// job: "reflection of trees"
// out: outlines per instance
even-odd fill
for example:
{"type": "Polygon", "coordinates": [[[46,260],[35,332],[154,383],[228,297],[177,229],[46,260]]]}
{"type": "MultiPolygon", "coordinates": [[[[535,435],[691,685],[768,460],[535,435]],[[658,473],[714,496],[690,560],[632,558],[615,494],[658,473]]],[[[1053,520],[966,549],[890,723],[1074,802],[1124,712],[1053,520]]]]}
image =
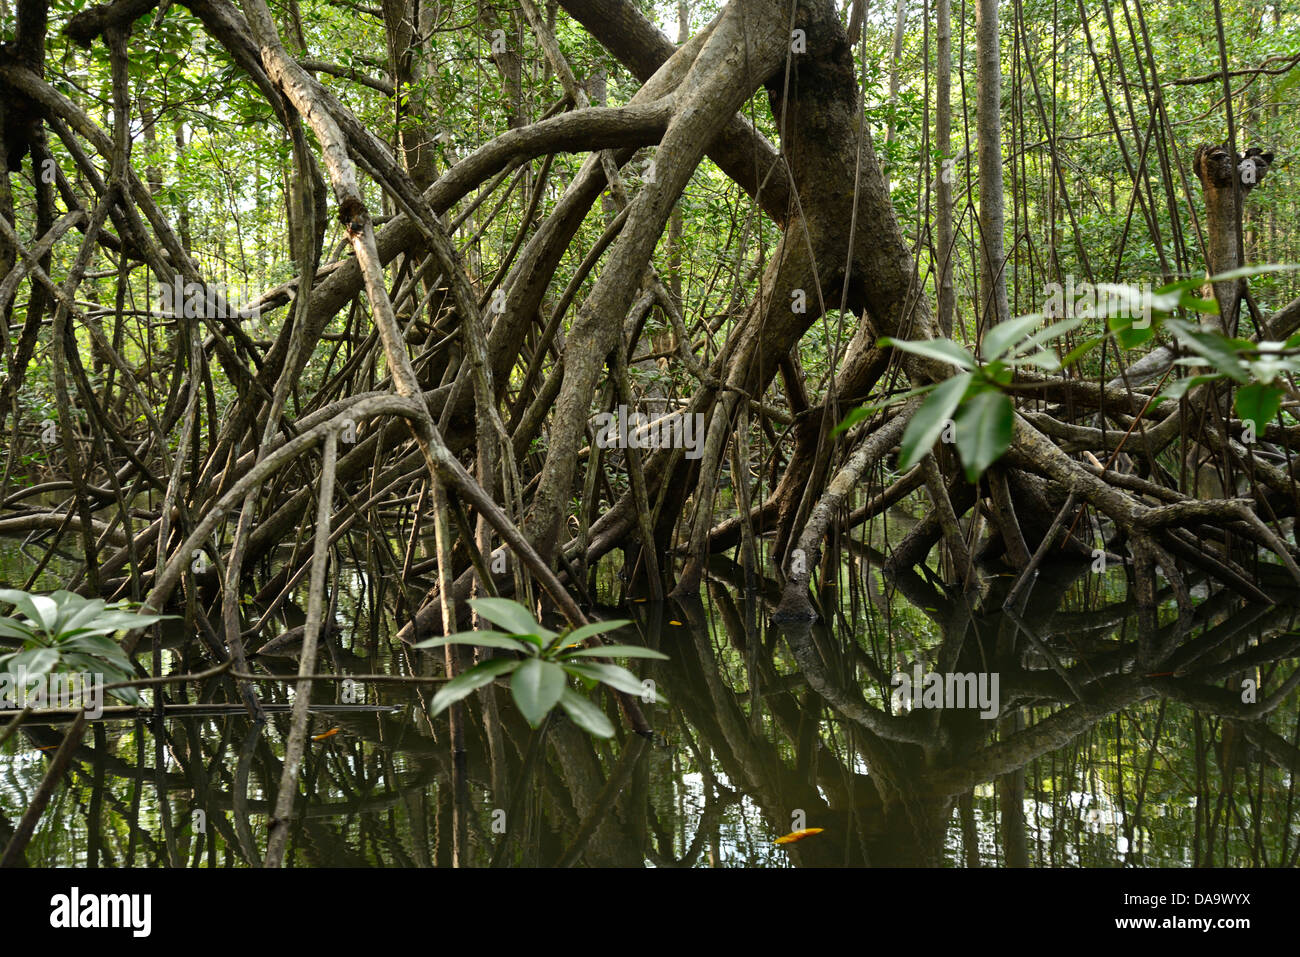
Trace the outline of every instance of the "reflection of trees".
{"type": "MultiPolygon", "coordinates": [[[[557,714],[536,732],[499,695],[465,709],[465,752],[453,756],[445,723],[427,720],[427,687],[373,685],[368,699],[404,709],[319,711],[313,731],[341,731],[308,747],[289,839],[295,864],[686,866],[763,856],[801,866],[980,863],[993,842],[1005,864],[1084,861],[1115,863],[1115,840],[1126,839],[1130,860],[1142,862],[1146,835],[1188,850],[1190,863],[1294,863],[1293,819],[1279,769],[1300,772],[1294,729],[1269,721],[1295,700],[1299,643],[1288,606],[1250,606],[1221,591],[1147,635],[1136,630],[1129,598],[1080,593],[1077,576],[1046,573],[1013,609],[1002,609],[1004,580],[963,598],[910,571],[873,585],[866,597],[823,595],[840,601],[837,627],[760,625],[778,595],[771,582],[755,581],[756,602],[737,600],[738,567],[715,561],[707,604],[633,605],[642,641],[670,655],[641,669],[670,699],[647,710],[658,732],[653,744],[626,732],[613,742],[596,741],[557,714]],[[890,678],[901,656],[919,655],[926,671],[999,673],[1000,717],[983,721],[975,709],[892,712],[890,678]],[[770,841],[802,823],[824,833],[777,850],[770,841]],[[1258,701],[1242,702],[1241,681],[1259,681],[1258,701]]],[[[259,865],[280,777],[285,715],[259,726],[241,715],[99,723],[74,752],[68,795],[29,849],[29,860],[67,860],[73,846],[59,826],[69,814],[86,823],[86,864],[259,865]],[[206,812],[206,834],[194,830],[194,810],[206,812]]],[[[33,725],[22,732],[32,747],[58,744],[60,731],[33,725]]],[[[315,684],[312,703],[337,708],[337,683],[315,684]]],[[[234,697],[224,676],[199,690],[202,701],[234,697]]],[[[368,672],[367,660],[344,653],[331,664],[368,672]]],[[[5,807],[0,838],[11,832],[21,808],[5,807]]],[[[286,703],[279,688],[265,697],[269,706],[286,703]]]]}
{"type": "MultiPolygon", "coordinates": [[[[1297,654],[1299,637],[1285,633],[1295,614],[1288,607],[1246,608],[1223,592],[1200,604],[1191,616],[1146,635],[1134,633],[1125,606],[1067,613],[1068,630],[1057,630],[1062,598],[1073,583],[1070,576],[1040,582],[1017,612],[1003,611],[995,588],[972,612],[961,597],[943,594],[913,573],[894,582],[916,608],[924,609],[942,636],[928,668],[941,672],[999,672],[1002,712],[996,732],[972,710],[924,710],[901,715],[889,714],[888,660],[882,662],[859,646],[815,627],[785,627],[783,637],[816,702],[766,681],[777,676],[761,666],[750,672],[775,693],[766,699],[793,752],[794,768],[806,765],[809,745],[798,729],[819,723],[808,714],[823,706],[849,729],[850,754],[868,769],[853,805],[832,784],[846,779],[843,764],[831,773],[820,751],[816,779],[827,797],[823,806],[807,796],[808,777],[785,782],[791,764],[773,760],[771,745],[736,742],[742,720],[712,722],[705,716],[697,726],[706,740],[715,726],[744,766],[774,831],[785,829],[791,807],[814,806],[836,827],[840,860],[871,864],[940,863],[953,806],[979,785],[997,781],[1002,811],[1023,808],[1024,770],[1033,760],[1071,745],[1112,715],[1154,699],[1187,705],[1197,723],[1214,719],[1254,746],[1259,756],[1296,773],[1300,751],[1266,724],[1268,716],[1293,695],[1300,671],[1284,676],[1283,663],[1297,654]],[[1257,704],[1242,703],[1239,678],[1269,667],[1257,704]],[[877,686],[880,705],[866,698],[858,674],[877,686]],[[1031,715],[1021,728],[1014,717],[1031,715]]],[[[830,862],[832,840],[824,834],[791,850],[802,863],[830,862]]],[[[1022,825],[1014,819],[1001,840],[1008,863],[1027,862],[1022,825]]],[[[707,710],[729,716],[736,709],[734,695],[719,692],[715,678],[696,686],[712,694],[707,710]]],[[[735,615],[718,615],[733,643],[738,643],[735,615]]],[[[1143,795],[1138,794],[1135,811],[1126,821],[1141,820],[1143,795]]],[[[1224,772],[1224,790],[1232,787],[1231,765],[1224,772]]],[[[1201,787],[1196,793],[1198,807],[1210,797],[1201,787]]],[[[1146,755],[1154,756],[1160,741],[1151,739],[1146,755]]],[[[1267,816],[1254,814],[1257,828],[1267,816]]],[[[1280,830],[1285,841],[1290,820],[1280,830]]]]}

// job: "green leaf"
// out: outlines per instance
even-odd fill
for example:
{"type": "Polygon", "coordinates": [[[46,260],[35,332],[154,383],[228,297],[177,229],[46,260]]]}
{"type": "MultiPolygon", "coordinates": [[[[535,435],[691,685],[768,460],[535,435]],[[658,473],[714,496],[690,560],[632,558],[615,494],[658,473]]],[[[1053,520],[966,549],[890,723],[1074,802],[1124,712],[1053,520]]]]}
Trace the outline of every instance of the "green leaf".
{"type": "Polygon", "coordinates": [[[926,394],[934,390],[935,384],[929,384],[913,388],[901,393],[897,393],[884,398],[872,404],[862,407],[865,412],[870,415],[906,401],[916,396],[926,394]]]}
{"type": "Polygon", "coordinates": [[[1186,291],[1152,291],[1137,286],[1105,283],[1097,283],[1094,288],[1098,312],[1107,317],[1128,317],[1129,322],[1136,323],[1141,317],[1143,326],[1150,326],[1157,316],[1163,316],[1173,312],[1187,295],[1186,291]]]}
{"type": "Polygon", "coordinates": [[[1243,362],[1236,351],[1242,345],[1253,348],[1252,344],[1230,338],[1216,331],[1202,331],[1185,323],[1172,321],[1167,324],[1178,338],[1190,349],[1202,357],[1218,371],[1243,384],[1250,379],[1243,362]]]}
{"type": "MultiPolygon", "coordinates": [[[[73,632],[65,632],[55,637],[61,642],[75,637],[87,635],[104,635],[113,634],[125,630],[129,631],[152,624],[152,621],[144,621],[139,624],[125,627],[118,623],[88,628],[81,628],[73,632]]],[[[155,616],[159,618],[169,618],[175,616],[155,616]]],[[[143,618],[148,616],[139,616],[143,618]]]]}
{"type": "Polygon", "coordinates": [[[1001,358],[1017,343],[1026,338],[1042,321],[1042,315],[1032,314],[1006,320],[995,325],[985,333],[981,346],[981,353],[987,361],[1001,358]]]}
{"type": "Polygon", "coordinates": [[[1184,305],[1188,298],[1198,296],[1200,288],[1204,285],[1205,279],[1200,276],[1194,276],[1175,281],[1157,288],[1153,294],[1153,302],[1158,303],[1162,311],[1171,312],[1178,306],[1184,305]]]}
{"type": "Polygon", "coordinates": [[[0,601],[8,602],[16,607],[42,630],[48,631],[57,620],[58,610],[56,603],[49,598],[14,589],[0,589],[0,601]]]}
{"type": "MultiPolygon", "coordinates": [[[[73,632],[82,627],[90,625],[108,605],[101,598],[89,601],[85,601],[78,608],[65,608],[66,613],[59,624],[59,632],[73,632]]],[[[72,596],[81,601],[80,596],[72,596]]]]}
{"type": "MultiPolygon", "coordinates": [[[[63,656],[62,663],[66,669],[77,669],[86,673],[102,672],[105,684],[128,680],[133,677],[131,669],[122,670],[104,663],[103,659],[80,653],[68,653],[63,656]]],[[[143,701],[137,689],[133,687],[124,687],[105,692],[107,694],[133,705],[140,706],[143,701]]]]}
{"type": "Polygon", "coordinates": [[[91,628],[78,628],[77,632],[84,633],[91,631],[102,634],[108,634],[123,630],[136,630],[175,616],[140,614],[116,608],[109,607],[98,613],[90,624],[91,628]]]}
{"type": "Polygon", "coordinates": [[[115,642],[106,637],[93,635],[81,635],[61,643],[57,647],[66,652],[81,651],[113,664],[129,676],[133,669],[132,661],[115,642]]]}
{"type": "Polygon", "coordinates": [[[596,648],[585,648],[565,653],[561,657],[565,659],[580,657],[637,658],[669,660],[668,656],[660,652],[640,646],[616,645],[609,645],[596,648]]]}
{"type": "MultiPolygon", "coordinates": [[[[1009,384],[1013,381],[1015,371],[1013,366],[1002,360],[995,360],[983,366],[981,370],[982,377],[990,382],[1004,386],[1009,384]]],[[[1054,354],[1048,353],[1054,358],[1054,354]]]]}
{"type": "Polygon", "coordinates": [[[614,733],[613,725],[602,711],[591,702],[566,687],[560,696],[559,703],[574,723],[584,730],[598,737],[607,738],[612,737],[614,733]]]}
{"type": "Polygon", "coordinates": [[[507,629],[508,633],[518,635],[533,635],[554,637],[555,633],[543,628],[523,605],[508,599],[496,598],[470,599],[469,604],[477,614],[507,629]]]}
{"type": "Polygon", "coordinates": [[[1017,346],[1012,356],[1024,355],[1034,349],[1041,348],[1050,342],[1062,337],[1067,333],[1082,325],[1083,319],[1073,318],[1055,323],[1030,336],[1017,346]]]}
{"type": "Polygon", "coordinates": [[[956,442],[968,481],[974,482],[989,466],[1003,455],[1010,446],[1013,427],[1013,404],[1007,395],[990,389],[978,393],[965,403],[956,416],[956,442]]]}
{"type": "Polygon", "coordinates": [[[1066,354],[1062,360],[1062,367],[1069,367],[1089,352],[1105,341],[1106,336],[1096,336],[1086,341],[1066,354]]]}
{"type": "Polygon", "coordinates": [[[566,687],[565,671],[559,665],[532,657],[523,663],[515,672],[511,680],[511,690],[516,704],[530,726],[536,728],[543,718],[558,702],[566,687]]]}
{"type": "MultiPolygon", "coordinates": [[[[645,690],[640,679],[626,669],[616,665],[591,662],[582,664],[564,664],[564,669],[572,674],[602,682],[620,691],[636,696],[644,694],[645,690]]],[[[664,697],[656,692],[656,700],[664,697]]]]}
{"type": "Polygon", "coordinates": [[[120,687],[104,693],[137,707],[143,706],[144,702],[138,690],[132,687],[120,687]]]}
{"type": "Polygon", "coordinates": [[[1243,278],[1250,278],[1257,275],[1279,272],[1286,272],[1300,270],[1300,264],[1263,264],[1254,266],[1243,267],[1210,276],[1207,281],[1212,283],[1243,278]]]}
{"type": "Polygon", "coordinates": [[[864,420],[870,417],[871,413],[865,406],[860,406],[853,409],[832,429],[831,434],[832,438],[846,431],[859,422],[864,420]]]}
{"type": "Polygon", "coordinates": [[[449,645],[467,645],[506,649],[526,653],[530,651],[529,646],[513,637],[494,631],[469,631],[430,639],[416,643],[413,647],[420,648],[434,648],[449,645]]]}
{"type": "Polygon", "coordinates": [[[581,643],[591,636],[618,629],[633,623],[629,620],[610,620],[608,621],[596,621],[572,630],[563,636],[565,644],[581,643]]]}
{"type": "Polygon", "coordinates": [[[973,379],[973,374],[968,372],[956,375],[940,384],[915,412],[904,433],[901,444],[900,469],[909,468],[931,450],[973,379]]]}
{"type": "Polygon", "coordinates": [[[39,648],[17,653],[7,660],[7,670],[16,675],[20,666],[25,667],[28,678],[46,674],[59,664],[60,656],[59,651],[49,648],[39,648]]]}
{"type": "Polygon", "coordinates": [[[965,348],[946,338],[928,340],[908,341],[884,337],[877,342],[879,348],[893,347],[914,354],[948,363],[952,363],[965,370],[972,370],[975,366],[974,358],[965,348]]]}
{"type": "Polygon", "coordinates": [[[1212,373],[1214,374],[1199,375],[1177,380],[1166,387],[1152,403],[1153,408],[1159,405],[1162,401],[1169,400],[1179,401],[1190,389],[1203,384],[1220,380],[1226,377],[1221,373],[1212,373]]]}
{"type": "Polygon", "coordinates": [[[1212,298],[1208,299],[1189,293],[1183,296],[1180,302],[1181,307],[1205,314],[1216,315],[1220,312],[1217,300],[1212,298]]]}
{"type": "Polygon", "coordinates": [[[1143,328],[1134,327],[1135,320],[1131,317],[1123,316],[1114,316],[1107,319],[1107,326],[1115,335],[1117,341],[1123,350],[1130,350],[1150,340],[1155,334],[1154,323],[1143,328]]]}
{"type": "Polygon", "coordinates": [[[36,640],[37,635],[31,626],[26,625],[16,619],[0,618],[0,635],[19,639],[25,642],[36,640]]]}
{"type": "Polygon", "coordinates": [[[1024,365],[1033,366],[1053,373],[1061,368],[1061,363],[1054,352],[1047,350],[1041,350],[1016,360],[1018,365],[1024,365]]]}
{"type": "Polygon", "coordinates": [[[1253,383],[1237,389],[1234,405],[1238,415],[1243,421],[1253,421],[1257,432],[1262,432],[1266,424],[1274,420],[1280,410],[1285,390],[1278,386],[1253,383]]]}
{"type": "Polygon", "coordinates": [[[493,659],[477,665],[448,682],[439,690],[432,701],[430,710],[431,716],[435,716],[452,704],[466,697],[479,688],[490,683],[497,677],[515,670],[522,663],[517,660],[493,659]]]}

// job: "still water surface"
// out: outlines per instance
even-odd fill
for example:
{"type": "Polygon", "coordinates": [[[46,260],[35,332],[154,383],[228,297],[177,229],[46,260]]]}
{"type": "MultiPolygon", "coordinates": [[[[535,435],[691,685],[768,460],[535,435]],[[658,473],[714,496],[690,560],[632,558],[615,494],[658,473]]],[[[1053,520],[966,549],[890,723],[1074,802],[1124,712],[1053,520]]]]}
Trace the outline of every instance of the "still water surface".
{"type": "MultiPolygon", "coordinates": [[[[1295,866],[1300,849],[1300,815],[1293,774],[1300,765],[1300,679],[1295,607],[1248,605],[1228,591],[1194,589],[1195,615],[1180,622],[1172,600],[1163,606],[1157,635],[1141,635],[1122,569],[1096,576],[1085,566],[1050,569],[1009,611],[1002,608],[1012,576],[982,575],[966,595],[917,574],[886,580],[866,563],[849,559],[837,591],[820,596],[830,621],[807,628],[769,624],[776,587],[718,561],[697,603],[669,604],[624,598],[617,577],[605,570],[601,617],[634,620],[616,638],[662,650],[670,660],[628,662],[659,694],[641,707],[654,730],[653,741],[632,734],[608,695],[593,693],[620,730],[613,741],[596,741],[557,712],[540,732],[528,728],[503,685],[465,700],[465,751],[452,754],[447,716],[427,717],[436,683],[387,683],[348,675],[440,676],[442,660],[396,641],[395,610],[381,578],[353,570],[341,576],[335,622],[339,630],[317,666],[337,679],[315,683],[310,733],[290,839],[289,866],[542,866],[769,867],[853,865],[1136,867],[1159,866],[1295,866]],[[931,673],[982,678],[986,700],[967,707],[895,694],[895,676],[931,673]],[[821,831],[781,845],[776,839],[804,828],[821,831]],[[994,717],[980,716],[995,687],[994,717]]],[[[282,680],[258,685],[270,712],[264,725],[224,702],[237,701],[228,676],[168,689],[166,701],[191,705],[185,715],[160,719],[110,715],[92,725],[26,852],[28,864],[48,866],[242,866],[261,863],[281,768],[292,692],[282,680]]],[[[44,775],[63,729],[32,724],[0,749],[0,844],[5,843],[44,775]]],[[[163,661],[171,674],[203,671],[195,629],[174,621],[165,633],[163,661]]],[[[260,658],[254,667],[270,676],[297,673],[293,658],[260,658]]]]}

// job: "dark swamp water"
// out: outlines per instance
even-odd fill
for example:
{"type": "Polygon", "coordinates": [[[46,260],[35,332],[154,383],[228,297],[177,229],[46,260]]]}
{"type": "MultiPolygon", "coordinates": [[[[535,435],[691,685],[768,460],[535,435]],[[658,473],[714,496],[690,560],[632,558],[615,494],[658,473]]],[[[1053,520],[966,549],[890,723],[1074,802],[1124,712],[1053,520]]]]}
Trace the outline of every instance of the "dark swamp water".
{"type": "MultiPolygon", "coordinates": [[[[716,561],[698,602],[683,604],[627,599],[612,565],[599,569],[600,617],[633,619],[616,638],[661,650],[670,660],[628,662],[663,695],[642,705],[654,740],[634,735],[605,691],[592,693],[619,730],[614,740],[596,740],[556,711],[539,732],[528,728],[503,686],[465,699],[465,750],[452,754],[447,715],[427,716],[437,685],[348,676],[439,676],[442,656],[413,650],[396,639],[395,597],[384,575],[346,566],[337,579],[336,635],[319,660],[312,715],[286,858],[290,866],[552,866],[755,867],[900,865],[1108,867],[1295,866],[1300,852],[1298,615],[1294,601],[1259,606],[1205,583],[1193,587],[1194,616],[1182,619],[1166,594],[1156,634],[1142,636],[1123,567],[1095,574],[1087,564],[1048,568],[1004,611],[1013,576],[980,574],[965,594],[914,573],[886,580],[863,556],[849,555],[836,588],[820,595],[825,621],[809,628],[770,624],[778,589],[726,560],[716,561]],[[985,702],[926,701],[923,675],[982,675],[985,702]],[[923,678],[915,706],[893,687],[899,673],[923,678]],[[804,828],[821,830],[794,843],[776,839],[804,828]]],[[[90,726],[25,855],[30,866],[247,866],[261,864],[280,775],[293,692],[279,679],[258,685],[269,712],[264,724],[223,702],[238,701],[228,675],[166,689],[168,704],[188,703],[186,713],[163,718],[109,715],[90,726]]],[[[28,724],[0,749],[0,844],[5,844],[44,775],[63,728],[28,724]]],[[[195,628],[177,620],[164,630],[163,668],[172,675],[204,670],[195,628]]],[[[292,658],[258,658],[254,669],[271,677],[297,673],[292,658]]],[[[28,559],[12,549],[0,556],[0,579],[13,582],[28,559]]],[[[300,613],[269,629],[273,633],[302,621],[300,613]]]]}

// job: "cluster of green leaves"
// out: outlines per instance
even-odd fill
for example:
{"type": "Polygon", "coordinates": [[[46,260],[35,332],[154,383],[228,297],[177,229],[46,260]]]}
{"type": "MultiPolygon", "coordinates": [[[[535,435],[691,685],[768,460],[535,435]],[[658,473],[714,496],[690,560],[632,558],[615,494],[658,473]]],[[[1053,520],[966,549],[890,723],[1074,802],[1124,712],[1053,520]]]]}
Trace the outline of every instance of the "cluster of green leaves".
{"type": "Polygon", "coordinates": [[[417,643],[415,647],[432,648],[448,645],[466,645],[515,651],[520,657],[487,659],[447,682],[430,705],[433,716],[501,676],[511,674],[510,688],[513,700],[531,727],[537,728],[545,716],[558,704],[578,726],[596,736],[610,738],[615,731],[610,721],[597,706],[570,687],[570,677],[576,678],[589,692],[601,683],[628,694],[641,695],[644,690],[640,681],[630,672],[619,666],[590,660],[596,657],[665,659],[666,655],[640,646],[611,645],[592,648],[581,647],[585,639],[629,625],[629,620],[600,621],[558,633],[543,627],[524,606],[511,600],[498,598],[471,599],[470,605],[480,616],[508,630],[504,631],[483,630],[462,632],[417,643]]]}
{"type": "MultiPolygon", "coordinates": [[[[0,619],[0,635],[22,641],[21,650],[0,655],[0,669],[16,674],[21,665],[29,678],[55,671],[79,671],[102,674],[113,681],[127,680],[132,676],[133,666],[130,659],[110,636],[120,631],[142,628],[172,616],[141,614],[131,611],[127,602],[109,604],[101,599],[88,599],[62,589],[44,596],[13,589],[2,589],[0,600],[11,605],[24,617],[12,616],[0,619]]],[[[121,688],[109,692],[135,705],[141,700],[133,688],[121,688]]]]}
{"type": "MultiPolygon", "coordinates": [[[[951,420],[954,440],[968,479],[974,482],[1010,445],[1013,427],[1014,405],[1004,389],[1012,381],[1016,368],[1031,367],[1050,372],[1058,371],[1064,363],[1048,345],[1079,326],[1083,320],[1071,317],[1038,330],[1043,316],[1037,314],[1019,317],[995,326],[983,338],[980,362],[966,348],[947,338],[913,342],[882,337],[880,347],[891,347],[958,366],[959,373],[942,382],[912,391],[894,401],[925,393],[930,393],[911,418],[902,438],[900,468],[909,468],[929,453],[951,420]]],[[[1065,364],[1077,358],[1076,351],[1065,358],[1065,364]]]]}
{"type": "MultiPolygon", "coordinates": [[[[1168,318],[1163,321],[1163,327],[1173,334],[1190,354],[1175,361],[1178,366],[1194,368],[1210,367],[1213,371],[1195,374],[1175,381],[1163,390],[1157,401],[1168,399],[1179,400],[1190,390],[1203,384],[1227,379],[1236,384],[1234,407],[1239,417],[1260,429],[1277,416],[1289,388],[1283,377],[1300,372],[1300,333],[1282,341],[1263,341],[1256,343],[1244,338],[1229,336],[1216,329],[1204,328],[1182,320],[1168,318]]],[[[1266,265],[1235,270],[1213,277],[1214,282],[1290,270],[1297,267],[1284,265],[1266,265]]],[[[1188,280],[1176,285],[1186,298],[1180,304],[1204,313],[1219,314],[1217,300],[1191,298],[1186,289],[1199,282],[1188,280]]]]}
{"type": "MultiPolygon", "coordinates": [[[[1277,415],[1288,389],[1281,377],[1300,372],[1300,333],[1283,342],[1254,343],[1170,317],[1180,309],[1217,315],[1218,301],[1198,296],[1207,279],[1183,279],[1150,292],[1130,285],[1097,284],[1092,289],[1098,303],[1104,300],[1117,307],[1105,319],[1105,329],[1059,357],[1055,345],[1089,317],[1077,314],[1039,329],[1045,318],[1042,313],[1027,314],[996,325],[984,335],[978,360],[969,350],[948,338],[914,341],[883,338],[877,343],[956,366],[961,371],[942,382],[912,390],[875,407],[854,409],[833,431],[842,432],[884,406],[929,393],[909,422],[901,443],[900,468],[909,468],[929,453],[951,421],[954,441],[968,480],[973,482],[1011,446],[1015,405],[1006,390],[1018,368],[1027,367],[1051,373],[1072,365],[1110,337],[1124,352],[1145,345],[1164,327],[1195,355],[1176,360],[1181,366],[1211,366],[1214,371],[1179,380],[1162,392],[1162,398],[1181,398],[1192,386],[1227,378],[1239,384],[1234,404],[1239,416],[1261,426],[1277,415]]],[[[1281,264],[1237,269],[1209,278],[1211,283],[1298,268],[1281,264]]]]}
{"type": "Polygon", "coordinates": [[[1278,415],[1289,388],[1283,377],[1300,373],[1300,333],[1282,341],[1265,341],[1257,343],[1208,330],[1199,329],[1186,323],[1169,320],[1167,326],[1194,355],[1177,360],[1179,364],[1196,367],[1210,366],[1214,371],[1195,375],[1175,381],[1161,393],[1160,399],[1181,399],[1190,389],[1205,383],[1228,379],[1238,384],[1234,399],[1234,407],[1240,419],[1252,422],[1258,431],[1278,415]]]}

